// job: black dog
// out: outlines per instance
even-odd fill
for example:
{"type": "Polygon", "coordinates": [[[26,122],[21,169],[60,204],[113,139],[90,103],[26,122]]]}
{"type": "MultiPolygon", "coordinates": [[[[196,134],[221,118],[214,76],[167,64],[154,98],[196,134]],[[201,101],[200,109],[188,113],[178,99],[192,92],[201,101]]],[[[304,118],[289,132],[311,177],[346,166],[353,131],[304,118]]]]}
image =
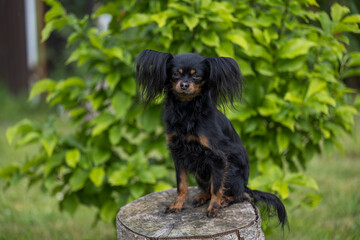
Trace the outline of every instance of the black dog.
{"type": "Polygon", "coordinates": [[[282,227],[287,223],[287,217],[285,207],[279,199],[273,194],[252,190],[247,187],[249,174],[249,162],[247,153],[238,135],[229,120],[217,109],[217,105],[223,105],[228,102],[232,105],[235,100],[240,99],[241,93],[242,78],[237,62],[231,58],[220,57],[216,58],[207,58],[191,53],[176,55],[149,50],[143,50],[139,55],[136,68],[138,85],[142,87],[141,96],[143,101],[148,104],[164,91],[166,95],[165,106],[166,137],[176,170],[178,195],[176,202],[167,208],[166,213],[175,213],[181,211],[188,192],[187,172],[193,173],[199,186],[204,192],[194,199],[193,205],[197,207],[210,201],[207,211],[207,217],[217,217],[219,209],[233,203],[252,199],[256,202],[260,201],[276,211],[282,227]]]}

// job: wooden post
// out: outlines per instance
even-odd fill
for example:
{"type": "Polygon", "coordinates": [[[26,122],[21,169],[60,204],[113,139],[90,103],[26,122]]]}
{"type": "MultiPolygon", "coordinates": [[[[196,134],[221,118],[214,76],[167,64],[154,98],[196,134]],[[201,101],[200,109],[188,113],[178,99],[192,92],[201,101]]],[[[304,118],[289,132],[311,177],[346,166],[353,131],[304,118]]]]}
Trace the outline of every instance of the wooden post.
{"type": "Polygon", "coordinates": [[[165,208],[175,201],[176,195],[176,189],[152,193],[134,201],[121,208],[117,215],[116,221],[117,227],[117,240],[153,240],[170,239],[175,240],[179,239],[228,240],[261,240],[265,239],[261,227],[261,219],[258,209],[250,203],[246,202],[234,204],[230,206],[220,210],[220,215],[216,218],[208,218],[206,215],[207,204],[201,207],[195,208],[190,204],[196,195],[200,193],[197,187],[190,187],[189,194],[186,202],[183,211],[173,214],[165,214],[165,208]]]}

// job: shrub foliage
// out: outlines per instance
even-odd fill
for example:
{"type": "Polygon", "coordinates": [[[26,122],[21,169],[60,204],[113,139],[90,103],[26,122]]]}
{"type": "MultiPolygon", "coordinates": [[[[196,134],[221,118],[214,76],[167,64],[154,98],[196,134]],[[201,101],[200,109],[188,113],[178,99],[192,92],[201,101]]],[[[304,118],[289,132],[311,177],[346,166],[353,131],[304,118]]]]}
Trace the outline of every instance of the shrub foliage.
{"type": "Polygon", "coordinates": [[[137,54],[144,48],[173,53],[195,52],[205,56],[224,56],[236,59],[245,77],[245,87],[242,103],[236,103],[237,111],[224,109],[246,146],[251,160],[251,172],[250,187],[278,193],[288,207],[300,205],[314,206],[322,199],[317,193],[318,186],[312,178],[303,174],[303,169],[315,153],[328,152],[335,146],[342,150],[338,137],[346,132],[351,133],[355,114],[360,101],[356,98],[354,106],[352,95],[355,91],[346,87],[341,80],[345,78],[360,74],[360,52],[348,53],[349,40],[347,33],[359,33],[360,15],[351,15],[348,8],[337,4],[332,6],[330,15],[318,10],[317,0],[264,0],[230,1],[192,0],[137,1],[113,0],[104,5],[93,14],[79,19],[73,14],[66,11],[57,0],[44,0],[51,7],[45,16],[46,25],[42,32],[42,41],[46,41],[53,31],[66,28],[70,33],[66,44],[73,50],[65,64],[75,64],[87,70],[87,76],[73,76],[60,80],[44,79],[34,84],[29,99],[47,91],[46,102],[51,106],[61,105],[68,116],[72,130],[61,129],[54,125],[59,116],[50,117],[46,123],[42,124],[26,119],[9,128],[6,133],[9,143],[18,147],[33,144],[39,147],[39,151],[25,160],[0,170],[0,176],[10,181],[15,178],[24,177],[32,184],[38,181],[49,193],[64,196],[59,202],[60,208],[73,214],[80,203],[98,208],[98,217],[106,221],[113,221],[119,207],[149,192],[167,189],[174,185],[174,176],[163,133],[162,108],[158,101],[146,109],[140,104],[134,78],[134,64],[137,54]],[[101,14],[110,14],[112,19],[107,30],[101,31],[93,25],[101,14]]]}

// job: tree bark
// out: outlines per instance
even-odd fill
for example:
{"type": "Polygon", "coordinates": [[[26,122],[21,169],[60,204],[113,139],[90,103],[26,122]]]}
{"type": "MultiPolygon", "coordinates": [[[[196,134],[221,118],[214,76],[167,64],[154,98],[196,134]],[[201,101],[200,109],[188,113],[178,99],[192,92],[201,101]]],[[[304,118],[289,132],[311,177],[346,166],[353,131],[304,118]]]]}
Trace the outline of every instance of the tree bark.
{"type": "Polygon", "coordinates": [[[152,193],[134,201],[121,208],[117,215],[116,221],[117,227],[117,240],[129,240],[178,239],[188,239],[235,240],[240,240],[265,239],[261,227],[261,219],[259,211],[255,206],[248,202],[234,204],[220,210],[220,216],[213,218],[208,218],[206,215],[207,204],[198,208],[194,208],[191,204],[195,196],[201,192],[195,187],[190,187],[187,199],[181,212],[173,214],[165,214],[165,209],[176,200],[176,189],[152,193]]]}

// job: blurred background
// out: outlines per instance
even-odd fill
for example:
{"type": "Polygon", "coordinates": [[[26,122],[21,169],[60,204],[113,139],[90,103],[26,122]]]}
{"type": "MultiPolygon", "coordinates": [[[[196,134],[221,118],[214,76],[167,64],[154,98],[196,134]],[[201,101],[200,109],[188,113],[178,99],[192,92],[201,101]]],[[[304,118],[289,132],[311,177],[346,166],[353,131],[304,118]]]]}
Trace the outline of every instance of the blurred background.
{"type": "MultiPolygon", "coordinates": [[[[69,55],[74,50],[72,46],[66,47],[69,33],[68,29],[53,32],[45,42],[41,42],[41,32],[45,25],[44,21],[45,13],[51,8],[40,0],[0,0],[0,168],[16,162],[37,151],[32,145],[19,149],[10,148],[5,135],[6,129],[22,119],[27,118],[43,123],[49,114],[62,114],[63,110],[59,108],[49,108],[40,96],[35,97],[29,102],[28,97],[31,87],[39,80],[44,78],[63,79],[68,76],[85,74],[84,68],[79,68],[75,63],[64,65],[69,55]]],[[[360,193],[358,189],[360,185],[360,152],[359,143],[360,131],[359,120],[355,119],[354,136],[344,136],[341,140],[344,152],[335,151],[330,154],[316,155],[306,168],[305,173],[317,181],[322,200],[316,208],[309,208],[291,209],[292,213],[290,232],[285,232],[285,239],[360,239],[360,193]]],[[[8,188],[6,182],[0,181],[0,187],[6,189],[0,192],[0,239],[115,239],[114,225],[95,220],[98,213],[95,208],[81,205],[73,216],[60,211],[58,206],[61,196],[51,196],[45,193],[40,186],[28,188],[28,181],[13,178],[11,181],[18,183],[8,188]]],[[[73,13],[80,19],[87,15],[95,12],[100,6],[112,1],[108,0],[60,0],[67,12],[73,13]]],[[[342,0],[336,1],[318,0],[319,8],[329,13],[331,5],[336,2],[349,7],[351,13],[359,13],[360,7],[360,0],[342,0]]],[[[360,51],[360,35],[349,35],[350,40],[349,51],[360,51]]],[[[353,76],[344,80],[347,86],[360,91],[360,76],[353,76]]],[[[110,21],[106,14],[92,22],[96,27],[106,29],[110,21]]],[[[65,116],[56,120],[55,125],[65,131],[72,131],[65,116]]],[[[272,235],[267,239],[282,239],[282,232],[272,235]]]]}

